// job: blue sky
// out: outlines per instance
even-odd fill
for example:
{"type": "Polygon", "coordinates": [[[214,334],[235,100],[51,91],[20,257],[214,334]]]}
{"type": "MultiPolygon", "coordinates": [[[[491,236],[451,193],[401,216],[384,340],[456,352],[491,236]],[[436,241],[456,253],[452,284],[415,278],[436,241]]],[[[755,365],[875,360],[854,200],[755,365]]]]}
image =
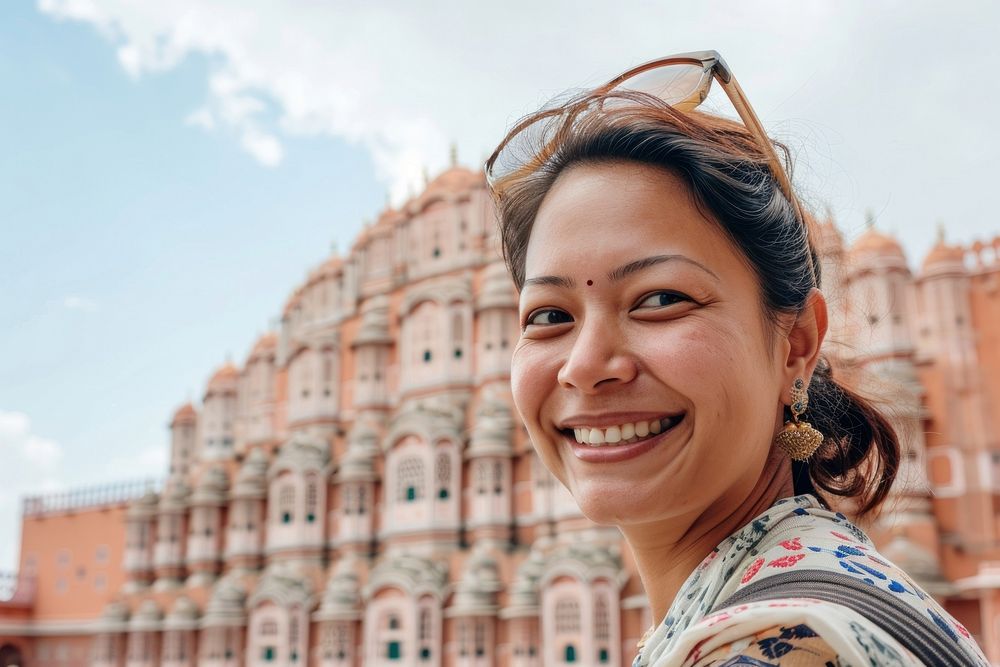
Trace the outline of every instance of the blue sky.
{"type": "MultiPolygon", "coordinates": [[[[200,396],[206,376],[229,355],[241,362],[256,335],[264,331],[306,269],[324,258],[337,238],[342,247],[385,202],[385,185],[376,181],[368,153],[341,140],[315,138],[288,143],[282,165],[268,168],[253,160],[225,135],[206,133],[183,123],[187,114],[202,101],[206,61],[194,56],[174,70],[135,82],[121,68],[104,40],[88,25],[51,21],[26,4],[5,3],[0,13],[0,147],[0,388],[0,411],[8,414],[7,470],[0,472],[0,533],[5,544],[14,536],[17,494],[43,488],[62,488],[160,474],[167,437],[165,425],[177,404],[200,396]],[[28,416],[29,424],[10,417],[10,412],[28,416]],[[37,441],[56,443],[57,451],[37,441]]],[[[0,568],[11,567],[14,550],[0,545],[0,568]]]]}
{"type": "Polygon", "coordinates": [[[987,0],[882,2],[804,0],[674,3],[509,0],[505,5],[389,0],[378,3],[248,0],[37,0],[0,3],[0,461],[0,570],[14,565],[19,495],[163,474],[168,420],[177,404],[200,397],[207,376],[229,356],[239,363],[308,269],[326,258],[334,241],[345,251],[364,221],[419,187],[425,168],[432,174],[445,166],[452,141],[465,165],[478,165],[512,121],[568,87],[596,84],[637,63],[669,53],[714,48],[723,53],[768,129],[789,144],[797,160],[796,180],[807,203],[818,210],[829,204],[848,239],[861,232],[866,209],[875,211],[880,228],[897,233],[916,267],[944,222],[950,239],[965,243],[1000,232],[992,199],[1000,141],[994,119],[1000,93],[981,78],[1000,69],[995,34],[1000,6],[987,0]]]}

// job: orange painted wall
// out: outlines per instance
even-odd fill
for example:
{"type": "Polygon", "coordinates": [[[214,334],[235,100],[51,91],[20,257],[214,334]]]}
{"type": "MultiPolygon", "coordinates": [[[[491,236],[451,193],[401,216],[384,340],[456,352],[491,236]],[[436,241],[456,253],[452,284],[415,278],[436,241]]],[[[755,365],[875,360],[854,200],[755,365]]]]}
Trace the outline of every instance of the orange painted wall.
{"type": "Polygon", "coordinates": [[[94,508],[24,517],[22,524],[22,539],[20,573],[34,573],[36,580],[36,593],[33,617],[36,621],[55,619],[65,620],[97,618],[126,580],[121,566],[125,543],[125,504],[118,504],[94,508]]]}

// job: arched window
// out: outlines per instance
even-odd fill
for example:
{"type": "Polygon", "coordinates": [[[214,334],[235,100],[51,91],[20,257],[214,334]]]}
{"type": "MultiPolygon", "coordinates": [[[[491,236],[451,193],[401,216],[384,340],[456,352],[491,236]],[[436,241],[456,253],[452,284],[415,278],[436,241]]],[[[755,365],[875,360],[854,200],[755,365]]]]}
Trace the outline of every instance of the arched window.
{"type": "Polygon", "coordinates": [[[350,640],[348,632],[348,626],[344,623],[337,623],[335,627],[335,640],[336,656],[339,660],[343,660],[349,656],[350,640]]]}
{"type": "Polygon", "coordinates": [[[564,651],[564,662],[569,663],[576,663],[576,651],[575,647],[571,644],[566,644],[564,651]]]}
{"type": "Polygon", "coordinates": [[[311,475],[307,482],[305,496],[305,503],[306,521],[309,523],[315,523],[317,512],[318,499],[317,482],[311,475]]]}
{"type": "Polygon", "coordinates": [[[464,345],[463,330],[463,315],[459,312],[455,312],[452,317],[452,331],[453,353],[455,358],[458,359],[462,357],[464,345]]]}
{"type": "Polygon", "coordinates": [[[503,465],[499,460],[493,463],[493,490],[495,495],[501,495],[503,488],[503,465]]]}
{"type": "Polygon", "coordinates": [[[429,641],[431,638],[431,625],[430,610],[424,608],[420,610],[419,623],[419,631],[418,636],[421,641],[429,641]]]}
{"type": "Polygon", "coordinates": [[[356,506],[356,488],[352,485],[345,485],[343,488],[342,497],[343,515],[350,515],[356,513],[355,504],[356,506]]]}
{"type": "Polygon", "coordinates": [[[424,472],[423,462],[419,458],[411,457],[400,461],[398,468],[397,501],[402,502],[411,502],[423,498],[424,472]]]}
{"type": "Polygon", "coordinates": [[[489,475],[489,462],[480,460],[476,462],[476,493],[479,495],[484,495],[488,493],[489,475]]]}
{"type": "Polygon", "coordinates": [[[579,631],[580,627],[580,621],[579,606],[576,600],[569,598],[562,598],[556,603],[555,610],[555,624],[557,633],[570,633],[579,631]]]}
{"type": "Polygon", "coordinates": [[[327,389],[325,395],[329,395],[329,388],[333,381],[333,356],[334,352],[331,350],[325,350],[323,355],[322,378],[323,384],[327,389]]]}
{"type": "Polygon", "coordinates": [[[359,486],[357,489],[356,499],[357,497],[356,514],[362,515],[366,513],[366,488],[363,486],[359,486]]]}
{"type": "Polygon", "coordinates": [[[277,518],[281,523],[288,524],[292,522],[294,517],[294,509],[295,491],[293,486],[289,484],[285,484],[280,487],[278,495],[278,511],[277,518]]]}
{"type": "Polygon", "coordinates": [[[595,638],[599,641],[607,641],[610,637],[610,629],[608,607],[607,603],[604,597],[600,595],[595,602],[594,615],[595,631],[595,638]]]}
{"type": "Polygon", "coordinates": [[[419,656],[422,661],[430,660],[432,653],[432,623],[430,610],[425,607],[420,609],[418,620],[418,634],[419,656]]]}
{"type": "Polygon", "coordinates": [[[289,658],[292,663],[297,662],[299,657],[298,647],[299,641],[299,621],[297,609],[292,609],[290,614],[289,629],[289,658]]]}
{"type": "Polygon", "coordinates": [[[446,500],[449,496],[449,491],[451,472],[451,462],[450,457],[447,452],[438,452],[435,465],[435,473],[437,489],[437,498],[446,500]]]}
{"type": "Polygon", "coordinates": [[[484,621],[480,619],[475,621],[474,638],[475,655],[478,657],[484,656],[486,652],[486,625],[484,621]]]}

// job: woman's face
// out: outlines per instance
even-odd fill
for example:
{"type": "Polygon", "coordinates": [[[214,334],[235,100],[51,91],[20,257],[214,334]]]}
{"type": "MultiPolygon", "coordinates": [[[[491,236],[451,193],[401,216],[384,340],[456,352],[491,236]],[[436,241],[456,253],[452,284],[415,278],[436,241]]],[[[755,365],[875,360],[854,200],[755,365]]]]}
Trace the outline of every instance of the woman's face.
{"type": "Polygon", "coordinates": [[[535,220],[526,255],[526,281],[520,296],[519,313],[523,332],[512,357],[512,387],[514,400],[543,463],[570,491],[587,516],[598,523],[633,524],[701,513],[720,502],[745,500],[760,478],[775,433],[782,423],[781,398],[786,382],[787,339],[776,334],[768,338],[756,276],[722,231],[699,211],[685,182],[668,171],[631,162],[578,165],[562,173],[545,198],[535,220]]]}

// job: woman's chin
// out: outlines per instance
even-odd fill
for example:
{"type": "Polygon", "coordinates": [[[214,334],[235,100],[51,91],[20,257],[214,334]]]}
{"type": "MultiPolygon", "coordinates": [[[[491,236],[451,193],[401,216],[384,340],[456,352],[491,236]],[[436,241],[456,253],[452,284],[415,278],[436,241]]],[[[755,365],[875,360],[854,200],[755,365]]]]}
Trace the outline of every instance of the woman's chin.
{"type": "Polygon", "coordinates": [[[634,489],[601,489],[587,488],[574,490],[573,495],[584,516],[595,523],[602,525],[610,525],[619,526],[651,519],[655,513],[656,509],[651,499],[647,499],[637,496],[634,489]]]}

